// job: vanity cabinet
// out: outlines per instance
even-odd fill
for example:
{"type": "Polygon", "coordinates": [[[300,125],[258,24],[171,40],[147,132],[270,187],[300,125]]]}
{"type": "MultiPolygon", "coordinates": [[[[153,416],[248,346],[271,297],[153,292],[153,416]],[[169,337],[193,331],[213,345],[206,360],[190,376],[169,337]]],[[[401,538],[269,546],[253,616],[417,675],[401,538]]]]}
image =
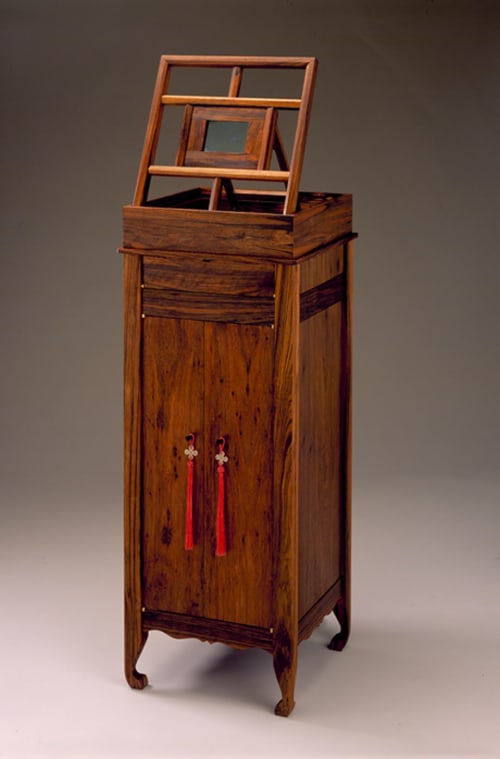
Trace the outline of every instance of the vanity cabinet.
{"type": "Polygon", "coordinates": [[[150,630],[243,648],[258,647],[270,652],[281,693],[275,712],[286,717],[293,708],[298,645],[333,610],[341,626],[329,647],[341,651],[349,634],[350,601],[351,297],[353,239],[351,195],[298,192],[292,213],[287,211],[279,194],[260,191],[219,195],[213,209],[214,188],[200,187],[148,201],[141,193],[124,209],[123,236],[125,326],[125,671],[130,687],[144,688],[148,678],[137,670],[137,662],[150,630]]]}

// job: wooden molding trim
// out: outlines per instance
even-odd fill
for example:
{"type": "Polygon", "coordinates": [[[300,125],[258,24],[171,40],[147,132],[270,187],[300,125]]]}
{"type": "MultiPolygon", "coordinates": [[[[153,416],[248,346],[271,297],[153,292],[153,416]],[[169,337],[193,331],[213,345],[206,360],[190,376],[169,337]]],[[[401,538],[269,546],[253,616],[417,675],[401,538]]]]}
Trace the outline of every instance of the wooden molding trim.
{"type": "Polygon", "coordinates": [[[322,621],[327,614],[331,613],[335,605],[341,596],[342,590],[341,579],[339,578],[335,584],[317,601],[299,621],[299,642],[309,637],[313,631],[322,621]]]}
{"type": "Polygon", "coordinates": [[[154,316],[181,319],[192,319],[196,320],[261,325],[274,323],[275,303],[273,297],[247,296],[199,292],[183,292],[181,299],[177,290],[149,288],[143,288],[142,312],[143,316],[154,316]]]}
{"type": "Polygon", "coordinates": [[[272,652],[272,632],[264,628],[255,627],[199,617],[195,617],[168,612],[150,610],[143,612],[143,629],[148,630],[159,630],[175,637],[194,637],[204,641],[219,641],[231,645],[236,645],[240,647],[258,647],[272,652]]]}
{"type": "Polygon", "coordinates": [[[337,303],[344,300],[346,295],[346,279],[343,272],[316,287],[312,288],[301,294],[300,303],[300,320],[303,321],[310,318],[316,314],[337,303]]]}

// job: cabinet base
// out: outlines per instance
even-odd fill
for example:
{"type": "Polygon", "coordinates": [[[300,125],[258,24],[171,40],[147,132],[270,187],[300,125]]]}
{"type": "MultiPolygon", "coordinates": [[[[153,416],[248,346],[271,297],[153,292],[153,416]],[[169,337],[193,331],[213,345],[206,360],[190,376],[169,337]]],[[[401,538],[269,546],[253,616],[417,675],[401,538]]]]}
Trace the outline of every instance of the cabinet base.
{"type": "Polygon", "coordinates": [[[254,627],[173,613],[147,610],[142,613],[142,633],[135,642],[126,635],[126,680],[133,689],[144,689],[148,684],[147,676],[137,671],[136,665],[147,639],[150,630],[158,630],[176,638],[194,638],[209,642],[221,642],[238,649],[256,647],[267,651],[273,655],[273,664],[282,697],[275,707],[274,713],[279,716],[288,717],[295,706],[294,694],[299,642],[310,635],[312,631],[332,609],[341,627],[340,632],[333,637],[327,647],[332,650],[342,651],[346,644],[349,633],[349,612],[344,598],[340,596],[341,590],[341,582],[337,581],[300,621],[293,634],[284,629],[276,630],[254,627]]]}

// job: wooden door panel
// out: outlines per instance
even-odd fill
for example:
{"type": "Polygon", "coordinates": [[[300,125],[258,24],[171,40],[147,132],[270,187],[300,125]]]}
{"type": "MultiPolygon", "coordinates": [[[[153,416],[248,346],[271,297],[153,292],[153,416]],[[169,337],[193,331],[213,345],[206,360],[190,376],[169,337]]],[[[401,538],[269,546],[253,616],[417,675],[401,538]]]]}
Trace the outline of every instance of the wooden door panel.
{"type": "Polygon", "coordinates": [[[148,317],[144,320],[142,360],[143,388],[143,539],[143,597],[146,608],[188,614],[261,627],[268,627],[271,621],[272,575],[272,481],[273,367],[274,333],[270,326],[241,325],[148,317]],[[225,467],[225,516],[227,551],[225,556],[216,556],[216,528],[218,491],[216,441],[221,436],[225,437],[228,461],[225,467]],[[196,434],[194,504],[195,526],[193,550],[187,551],[184,544],[187,482],[186,433],[196,434]]]}
{"type": "Polygon", "coordinates": [[[203,572],[201,523],[200,518],[202,488],[199,456],[195,458],[193,499],[194,503],[194,549],[185,550],[185,536],[187,479],[186,434],[195,433],[197,446],[203,427],[204,401],[203,378],[203,324],[199,322],[147,317],[143,322],[142,365],[142,472],[142,514],[143,532],[142,536],[143,602],[146,608],[198,615],[203,614],[202,603],[203,572]]]}
{"type": "Polygon", "coordinates": [[[273,423],[273,374],[274,332],[270,326],[205,323],[206,384],[205,388],[207,404],[213,411],[206,419],[206,435],[213,445],[206,481],[208,499],[205,526],[207,547],[204,570],[207,581],[204,597],[206,616],[249,625],[268,627],[271,621],[272,577],[272,530],[273,520],[272,497],[273,469],[272,433],[273,423]],[[217,480],[216,441],[221,435],[226,438],[228,461],[225,468],[227,554],[220,557],[215,555],[216,537],[217,480]]]}

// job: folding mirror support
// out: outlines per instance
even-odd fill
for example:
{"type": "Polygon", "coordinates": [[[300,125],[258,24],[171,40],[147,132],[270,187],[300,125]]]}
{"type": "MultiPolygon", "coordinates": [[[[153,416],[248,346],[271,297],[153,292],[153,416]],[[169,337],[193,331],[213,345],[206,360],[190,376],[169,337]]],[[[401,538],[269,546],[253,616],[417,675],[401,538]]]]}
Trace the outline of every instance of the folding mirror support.
{"type": "Polygon", "coordinates": [[[351,195],[298,191],[317,62],[311,58],[211,57],[162,56],[139,171],[134,202],[124,207],[123,234],[125,325],[125,671],[130,687],[145,688],[148,679],[137,670],[137,662],[150,630],[160,630],[172,636],[222,642],[237,648],[258,647],[271,653],[281,695],[274,712],[286,717],[293,708],[298,645],[333,610],[341,627],[328,647],[342,651],[350,632],[351,325],[353,232],[351,195]],[[305,73],[301,99],[240,97],[244,72],[249,68],[298,69],[305,73]],[[167,95],[171,72],[179,67],[228,69],[228,94],[211,96],[167,95]],[[184,109],[175,161],[166,166],[154,163],[163,111],[174,105],[184,109]],[[211,184],[149,199],[150,178],[155,175],[207,178],[211,184]],[[297,126],[289,165],[276,114],[282,108],[297,109],[297,126]],[[253,179],[285,185],[282,191],[240,188],[234,185],[253,179]],[[270,168],[273,151],[279,168],[270,168]]]}

